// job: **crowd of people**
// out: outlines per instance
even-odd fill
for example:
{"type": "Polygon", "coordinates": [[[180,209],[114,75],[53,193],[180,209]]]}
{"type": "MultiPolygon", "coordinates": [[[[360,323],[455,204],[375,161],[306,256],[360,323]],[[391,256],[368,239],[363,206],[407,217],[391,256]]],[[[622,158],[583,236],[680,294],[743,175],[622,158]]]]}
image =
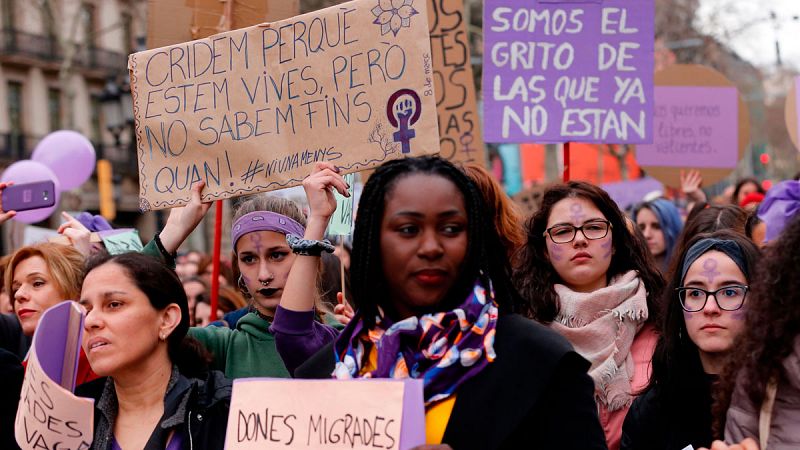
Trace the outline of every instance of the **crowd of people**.
{"type": "MultiPolygon", "coordinates": [[[[230,230],[232,255],[220,265],[217,315],[211,311],[212,259],[199,252],[176,253],[211,207],[201,201],[202,182],[194,186],[190,204],[172,210],[165,226],[139,253],[110,254],[89,240],[90,233],[108,225],[100,217],[65,215],[60,231],[72,244],[42,243],[22,247],[0,260],[4,276],[0,298],[0,372],[3,382],[0,447],[15,448],[13,426],[30,342],[43,312],[61,301],[76,300],[86,312],[75,394],[95,399],[94,449],[221,449],[224,445],[233,379],[251,377],[340,379],[413,377],[424,381],[426,449],[685,449],[800,449],[800,309],[793,302],[800,298],[800,255],[800,181],[786,180],[765,193],[754,179],[741,180],[725,200],[707,201],[697,172],[683,176],[684,203],[659,196],[623,211],[602,188],[577,180],[546,187],[538,211],[526,218],[487,171],[477,166],[458,167],[436,156],[393,160],[378,167],[362,188],[352,238],[331,243],[325,234],[337,204],[333,191],[348,197],[350,187],[333,164],[319,162],[303,183],[308,207],[264,193],[238,200],[230,230]]],[[[0,209],[0,222],[14,216],[0,209]]]]}

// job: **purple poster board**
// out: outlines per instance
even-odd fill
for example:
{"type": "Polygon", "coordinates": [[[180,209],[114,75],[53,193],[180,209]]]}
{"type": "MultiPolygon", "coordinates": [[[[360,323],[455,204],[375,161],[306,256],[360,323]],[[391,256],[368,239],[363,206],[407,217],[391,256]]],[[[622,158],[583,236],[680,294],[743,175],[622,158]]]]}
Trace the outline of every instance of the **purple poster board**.
{"type": "Polygon", "coordinates": [[[78,311],[74,302],[65,301],[51,307],[43,313],[37,326],[32,343],[42,370],[55,383],[63,386],[69,390],[74,390],[79,359],[81,341],[82,337],[84,316],[78,311]],[[64,379],[64,373],[69,374],[70,379],[64,379]]]}
{"type": "Polygon", "coordinates": [[[582,1],[526,0],[484,0],[484,69],[483,76],[485,141],[490,142],[545,142],[652,143],[652,128],[654,52],[654,0],[586,0],[582,1]]]}
{"type": "Polygon", "coordinates": [[[735,168],[738,162],[738,93],[735,87],[712,87],[658,86],[655,91],[654,141],[652,145],[639,145],[636,149],[636,160],[642,166],[686,167],[701,168],[735,168]]]}
{"type": "Polygon", "coordinates": [[[664,186],[658,181],[652,178],[646,177],[641,179],[602,184],[601,186],[617,204],[620,209],[624,211],[631,206],[636,204],[642,202],[645,196],[655,191],[664,192],[664,186]]]}

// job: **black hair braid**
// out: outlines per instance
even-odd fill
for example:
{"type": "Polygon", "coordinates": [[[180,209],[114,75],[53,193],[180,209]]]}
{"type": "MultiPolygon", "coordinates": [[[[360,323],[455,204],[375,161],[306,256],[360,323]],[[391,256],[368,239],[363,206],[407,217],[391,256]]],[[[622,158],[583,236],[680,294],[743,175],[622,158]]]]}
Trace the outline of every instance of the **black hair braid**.
{"type": "Polygon", "coordinates": [[[437,157],[420,157],[394,160],[381,165],[370,178],[364,187],[359,205],[354,234],[351,273],[353,302],[361,310],[366,327],[373,326],[379,304],[385,308],[389,306],[385,301],[387,296],[381,260],[380,243],[380,234],[386,199],[397,181],[412,174],[425,174],[441,176],[454,183],[463,196],[468,219],[467,230],[468,241],[465,259],[458,278],[443,303],[446,308],[453,307],[462,301],[471,290],[474,282],[481,272],[492,281],[501,309],[514,311],[521,301],[511,282],[509,263],[504,247],[494,227],[483,214],[486,210],[482,197],[473,182],[459,169],[447,161],[437,157]]]}

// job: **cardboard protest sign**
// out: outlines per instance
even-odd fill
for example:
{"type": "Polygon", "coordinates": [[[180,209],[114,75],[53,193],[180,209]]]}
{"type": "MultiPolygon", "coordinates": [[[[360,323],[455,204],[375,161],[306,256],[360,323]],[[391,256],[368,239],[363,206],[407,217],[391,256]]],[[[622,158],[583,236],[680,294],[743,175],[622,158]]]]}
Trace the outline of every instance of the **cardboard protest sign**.
{"type": "Polygon", "coordinates": [[[19,446],[24,450],[61,448],[79,450],[88,450],[93,440],[93,418],[94,400],[72,395],[76,379],[84,317],[81,308],[74,302],[62,302],[50,308],[41,316],[28,357],[28,361],[15,423],[15,438],[19,446]]]}
{"type": "Polygon", "coordinates": [[[206,37],[226,31],[226,23],[232,30],[255,25],[265,22],[281,20],[297,15],[299,11],[299,0],[149,0],[147,6],[148,15],[147,32],[147,47],[152,49],[206,37]],[[229,10],[231,17],[227,21],[225,15],[229,10]]]}
{"type": "Polygon", "coordinates": [[[350,187],[350,197],[345,197],[334,190],[333,194],[337,203],[336,210],[330,220],[327,232],[332,235],[346,236],[352,234],[354,202],[353,187],[355,184],[355,174],[348,174],[343,176],[344,180],[350,187]]]}
{"type": "Polygon", "coordinates": [[[476,97],[467,30],[465,21],[463,0],[427,0],[436,100],[439,123],[440,143],[440,156],[456,163],[473,163],[485,166],[485,151],[480,129],[480,122],[476,104],[476,97]]]}
{"type": "Polygon", "coordinates": [[[275,379],[239,379],[234,381],[225,445],[226,450],[265,449],[332,449],[343,450],[379,448],[405,450],[425,443],[425,430],[422,380],[413,379],[397,380],[378,379],[360,380],[297,380],[275,379]]]}
{"type": "Polygon", "coordinates": [[[655,92],[654,143],[636,146],[636,160],[642,166],[662,166],[706,168],[735,168],[738,162],[738,134],[730,132],[738,127],[738,91],[735,87],[657,86],[655,92]]]}
{"type": "Polygon", "coordinates": [[[789,90],[786,95],[785,106],[785,121],[790,139],[797,149],[800,150],[800,143],[798,140],[798,130],[800,130],[800,113],[797,108],[800,108],[800,104],[797,97],[800,92],[800,77],[796,77],[789,90]]]}
{"type": "Polygon", "coordinates": [[[652,100],[654,60],[654,0],[551,1],[537,0],[486,0],[484,8],[484,36],[485,40],[483,85],[484,93],[484,135],[487,142],[536,142],[649,143],[652,138],[652,100]]]}
{"type": "Polygon", "coordinates": [[[399,9],[383,9],[384,1],[358,0],[286,20],[219,34],[211,38],[133,54],[129,59],[138,151],[140,190],[140,207],[143,211],[183,205],[188,202],[192,185],[204,180],[203,200],[215,200],[298,185],[317,161],[331,161],[346,174],[372,167],[390,159],[438,152],[439,143],[434,92],[430,87],[433,78],[426,8],[414,8],[409,0],[399,9]]]}
{"type": "Polygon", "coordinates": [[[98,233],[101,237],[107,251],[112,255],[116,255],[128,252],[139,252],[143,250],[143,245],[139,236],[138,230],[134,229],[116,229],[114,230],[102,231],[98,233]]]}
{"type": "MultiPolygon", "coordinates": [[[[730,91],[718,91],[717,88],[735,88],[734,84],[719,72],[705,66],[674,64],[656,73],[654,79],[657,87],[684,88],[688,87],[696,88],[695,93],[701,92],[703,89],[710,88],[712,92],[724,95],[730,91]]],[[[709,167],[705,165],[696,166],[697,160],[683,155],[664,164],[665,157],[656,164],[646,164],[639,160],[641,168],[650,176],[670,187],[680,188],[680,172],[695,169],[700,172],[705,186],[712,185],[729,175],[736,167],[728,162],[725,167],[709,167]]],[[[726,133],[736,136],[736,160],[740,161],[750,140],[749,112],[741,97],[736,94],[736,122],[725,125],[713,124],[713,135],[718,137],[726,133]]],[[[666,128],[667,133],[690,136],[694,132],[700,139],[700,126],[707,127],[709,122],[713,123],[715,119],[712,115],[729,116],[731,111],[718,111],[708,98],[705,104],[699,104],[694,108],[689,104],[693,120],[698,122],[697,128],[678,127],[677,131],[666,128]]],[[[654,144],[661,138],[656,130],[654,144]]],[[[635,150],[637,161],[639,158],[639,145],[635,150]]],[[[682,145],[686,144],[687,137],[681,137],[682,145]]],[[[703,135],[708,134],[708,130],[704,130],[703,135]]],[[[669,106],[666,112],[670,113],[669,106]]]]}

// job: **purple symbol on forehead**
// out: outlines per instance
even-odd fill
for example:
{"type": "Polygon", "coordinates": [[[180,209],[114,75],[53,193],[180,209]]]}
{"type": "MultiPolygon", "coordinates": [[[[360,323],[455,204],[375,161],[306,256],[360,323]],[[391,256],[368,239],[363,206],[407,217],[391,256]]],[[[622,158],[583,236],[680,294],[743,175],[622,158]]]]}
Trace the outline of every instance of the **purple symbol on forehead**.
{"type": "Polygon", "coordinates": [[[250,239],[254,246],[255,246],[256,252],[258,254],[262,253],[261,252],[262,247],[261,242],[262,239],[260,233],[255,232],[257,233],[251,233],[250,235],[250,239]]]}
{"type": "Polygon", "coordinates": [[[583,210],[581,205],[579,203],[575,203],[570,206],[570,209],[572,213],[571,217],[574,222],[580,222],[584,219],[585,215],[583,214],[583,210]]]}
{"type": "Polygon", "coordinates": [[[720,275],[720,272],[716,271],[718,263],[715,259],[707,259],[703,264],[703,269],[706,270],[700,274],[704,276],[708,279],[709,283],[713,283],[714,278],[720,275]]]}

